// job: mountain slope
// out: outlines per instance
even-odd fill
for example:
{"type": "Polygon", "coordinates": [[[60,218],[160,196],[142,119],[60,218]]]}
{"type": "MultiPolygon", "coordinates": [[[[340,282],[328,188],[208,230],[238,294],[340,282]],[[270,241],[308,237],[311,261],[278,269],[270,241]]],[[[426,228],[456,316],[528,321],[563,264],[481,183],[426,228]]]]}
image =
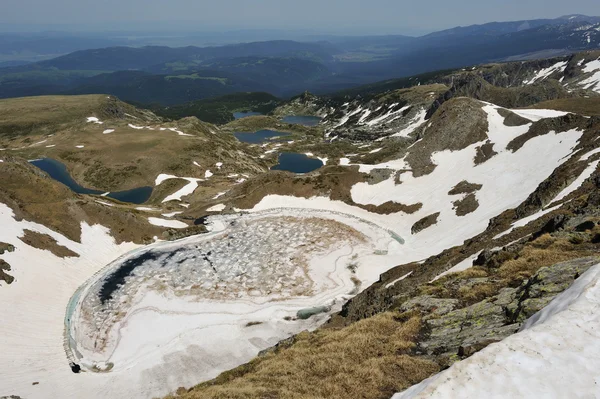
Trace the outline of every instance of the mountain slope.
{"type": "MultiPolygon", "coordinates": [[[[405,203],[418,199],[423,206],[413,214],[388,214],[377,219],[379,223],[385,222],[405,239],[404,253],[415,251],[411,261],[382,274],[380,280],[350,300],[339,315],[332,318],[327,329],[297,335],[263,354],[252,362],[178,395],[185,398],[216,398],[241,393],[247,397],[293,397],[292,392],[306,396],[347,397],[347,392],[370,398],[387,398],[456,361],[469,356],[488,345],[516,332],[525,320],[534,314],[590,267],[598,263],[597,220],[598,201],[596,182],[598,175],[597,120],[570,115],[547,118],[517,126],[512,125],[510,114],[501,108],[461,98],[449,101],[437,110],[421,137],[407,152],[408,156],[397,154],[394,160],[374,165],[358,164],[359,171],[370,174],[374,181],[355,183],[350,192],[356,203],[377,205],[389,200],[405,203]],[[491,142],[495,155],[477,162],[477,148],[491,142]],[[432,160],[434,167],[419,172],[415,165],[432,160]],[[569,153],[551,167],[547,162],[563,155],[545,151],[569,153]],[[477,107],[483,111],[484,131],[479,128],[477,107]],[[450,248],[429,258],[437,245],[450,248]],[[474,205],[460,211],[469,197],[476,199],[474,205]],[[433,223],[420,223],[429,215],[435,215],[433,223]],[[539,172],[538,176],[519,174],[524,170],[539,172]],[[465,113],[465,101],[475,108],[465,113]],[[382,182],[374,176],[387,171],[382,182]],[[572,263],[560,262],[589,257],[572,263]],[[467,115],[473,122],[461,121],[467,115]],[[324,364],[317,371],[313,364],[324,364]]],[[[323,197],[302,199],[280,194],[272,187],[254,209],[267,209],[285,204],[312,209],[327,207],[338,212],[349,212],[349,207],[323,197]]],[[[354,215],[366,215],[355,210],[354,215]]]]}
{"type": "Polygon", "coordinates": [[[150,112],[136,109],[107,95],[3,100],[0,104],[0,165],[9,184],[0,185],[2,273],[15,278],[0,287],[0,300],[6,304],[3,353],[8,360],[0,363],[0,386],[8,388],[2,394],[32,397],[80,395],[129,399],[162,396],[175,391],[185,397],[346,397],[387,398],[510,335],[595,263],[599,252],[598,181],[600,119],[594,116],[542,108],[535,100],[577,101],[577,111],[591,108],[596,100],[587,80],[595,77],[597,54],[583,53],[568,57],[535,62],[480,66],[432,75],[427,82],[408,78],[400,89],[378,91],[371,87],[368,96],[322,98],[306,93],[278,106],[270,116],[247,117],[219,127],[191,118],[166,122],[150,112]],[[141,207],[92,193],[75,195],[36,170],[25,159],[52,157],[61,160],[75,180],[88,187],[110,189],[152,185],[152,197],[141,207]],[[291,152],[319,167],[305,174],[272,169],[291,152]],[[282,116],[307,113],[323,117],[318,126],[293,125],[281,120],[282,116]],[[286,135],[254,143],[241,143],[253,132],[268,128],[286,135]],[[136,233],[126,241],[151,243],[144,247],[117,240],[134,231],[114,221],[131,217],[136,233]],[[91,217],[90,205],[109,208],[111,217],[104,220],[91,217]],[[39,200],[34,182],[45,181],[39,200]],[[55,189],[65,194],[56,201],[55,189]]]}

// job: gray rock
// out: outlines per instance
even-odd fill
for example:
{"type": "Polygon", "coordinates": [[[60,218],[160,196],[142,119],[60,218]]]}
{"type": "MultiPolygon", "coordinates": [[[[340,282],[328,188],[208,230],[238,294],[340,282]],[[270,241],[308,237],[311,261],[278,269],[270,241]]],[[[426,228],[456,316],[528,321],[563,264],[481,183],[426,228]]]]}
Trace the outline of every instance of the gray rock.
{"type": "Polygon", "coordinates": [[[448,353],[456,354],[460,346],[472,345],[489,340],[500,340],[518,330],[518,326],[514,326],[508,329],[505,328],[506,320],[503,307],[486,300],[465,308],[456,310],[438,318],[427,320],[426,325],[430,332],[427,339],[418,346],[430,355],[448,353]]]}
{"type": "Polygon", "coordinates": [[[424,317],[430,318],[444,315],[454,310],[458,304],[458,299],[446,298],[437,298],[427,295],[416,297],[404,302],[399,309],[404,312],[417,309],[429,313],[424,317]]]}
{"type": "MultiPolygon", "coordinates": [[[[533,277],[527,280],[518,288],[504,288],[495,296],[461,309],[456,309],[459,303],[456,299],[444,299],[425,296],[416,297],[402,304],[401,310],[405,311],[417,308],[430,313],[423,317],[427,334],[418,346],[419,350],[429,355],[440,356],[450,362],[454,356],[464,357],[469,356],[493,342],[497,342],[517,332],[524,321],[542,309],[559,294],[564,291],[582,274],[592,266],[600,262],[599,257],[588,257],[560,263],[540,269],[533,277]]],[[[458,289],[467,289],[490,281],[486,278],[473,278],[456,282],[458,289]]]]}
{"type": "Polygon", "coordinates": [[[393,171],[390,169],[373,169],[370,173],[368,177],[367,182],[369,185],[372,185],[380,183],[383,181],[388,180],[391,175],[393,171]]]}

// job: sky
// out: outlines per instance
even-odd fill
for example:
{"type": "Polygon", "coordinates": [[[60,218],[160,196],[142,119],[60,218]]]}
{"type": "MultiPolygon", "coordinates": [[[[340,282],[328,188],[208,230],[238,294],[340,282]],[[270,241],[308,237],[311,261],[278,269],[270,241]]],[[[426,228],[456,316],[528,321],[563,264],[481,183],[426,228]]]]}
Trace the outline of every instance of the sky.
{"type": "Polygon", "coordinates": [[[568,14],[600,15],[600,0],[416,0],[191,0],[0,0],[0,27],[22,30],[29,30],[54,28],[72,30],[136,30],[145,29],[168,30],[196,30],[201,31],[243,29],[284,29],[307,30],[315,33],[374,34],[419,34],[456,26],[498,21],[544,18],[553,18],[568,14]]]}

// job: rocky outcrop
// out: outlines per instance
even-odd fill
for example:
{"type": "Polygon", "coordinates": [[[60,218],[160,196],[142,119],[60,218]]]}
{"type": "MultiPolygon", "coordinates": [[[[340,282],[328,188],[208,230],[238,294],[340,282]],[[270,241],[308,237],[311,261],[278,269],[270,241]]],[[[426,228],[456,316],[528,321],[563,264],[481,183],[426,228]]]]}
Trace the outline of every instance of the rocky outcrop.
{"type": "Polygon", "coordinates": [[[464,72],[456,75],[452,75],[447,78],[451,81],[452,87],[437,99],[427,113],[427,118],[432,117],[439,107],[446,102],[453,98],[462,97],[468,97],[484,101],[493,103],[502,107],[511,108],[526,107],[543,101],[556,99],[573,97],[574,95],[570,93],[557,80],[548,80],[535,85],[529,85],[518,87],[507,87],[499,86],[497,82],[491,83],[485,79],[491,79],[490,76],[482,76],[477,72],[464,72]]]}
{"type": "Polygon", "coordinates": [[[325,116],[329,108],[327,100],[316,96],[306,91],[305,93],[293,98],[288,102],[281,105],[273,111],[273,116],[280,117],[301,115],[314,116],[325,116]]]}
{"type": "MultiPolygon", "coordinates": [[[[600,261],[599,257],[587,257],[560,263],[540,269],[534,276],[526,280],[516,288],[508,287],[501,289],[497,295],[468,306],[460,308],[460,300],[453,298],[438,298],[428,295],[412,298],[401,305],[400,310],[405,312],[416,311],[421,312],[424,323],[424,333],[418,344],[417,352],[430,356],[435,356],[441,365],[447,365],[460,358],[469,356],[490,344],[501,340],[517,332],[524,322],[547,305],[559,294],[567,289],[582,274],[600,261]]],[[[474,289],[489,282],[489,278],[474,278],[461,281],[461,290],[474,289]]],[[[450,280],[447,284],[456,284],[450,280]]]]}
{"type": "Polygon", "coordinates": [[[412,234],[416,234],[422,231],[431,226],[436,224],[440,214],[439,212],[434,214],[433,214],[426,217],[418,221],[412,226],[411,231],[412,234]]]}

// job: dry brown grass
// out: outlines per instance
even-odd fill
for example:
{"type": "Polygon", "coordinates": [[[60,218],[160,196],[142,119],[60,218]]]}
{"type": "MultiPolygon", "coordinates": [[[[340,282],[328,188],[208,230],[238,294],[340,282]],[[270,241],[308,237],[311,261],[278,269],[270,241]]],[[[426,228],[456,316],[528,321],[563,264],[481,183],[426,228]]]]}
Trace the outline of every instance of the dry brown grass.
{"type": "Polygon", "coordinates": [[[462,300],[468,303],[474,302],[472,303],[478,302],[484,299],[492,296],[496,294],[497,290],[497,287],[494,283],[485,283],[479,284],[469,287],[466,286],[462,287],[458,290],[458,294],[462,300]]]}
{"type": "Polygon", "coordinates": [[[457,201],[453,202],[455,212],[457,216],[464,216],[473,212],[478,209],[479,205],[475,194],[471,193],[462,199],[457,201]]]}
{"type": "Polygon", "coordinates": [[[533,242],[529,245],[524,247],[517,258],[508,260],[498,269],[498,276],[504,279],[517,280],[522,280],[530,277],[534,274],[541,268],[572,259],[585,256],[594,255],[594,252],[581,248],[576,244],[572,243],[568,238],[562,238],[556,239],[545,234],[533,242]]]}
{"type": "Polygon", "coordinates": [[[441,298],[455,298],[461,301],[462,306],[467,306],[498,294],[501,288],[520,285],[525,280],[533,276],[539,269],[562,262],[583,257],[598,255],[598,246],[593,243],[593,237],[600,231],[597,227],[591,231],[583,233],[565,232],[558,235],[545,234],[527,243],[519,251],[500,251],[494,255],[493,263],[485,266],[475,266],[464,271],[450,274],[432,283],[422,285],[418,287],[418,295],[430,295],[441,298]],[[487,277],[487,281],[475,284],[463,284],[468,280],[487,277]]]}
{"type": "Polygon", "coordinates": [[[55,255],[59,257],[78,257],[78,254],[63,246],[59,245],[55,239],[48,235],[37,232],[31,230],[25,229],[23,237],[18,238],[25,243],[33,247],[38,249],[47,250],[51,252],[55,255]]]}
{"type": "Polygon", "coordinates": [[[249,399],[254,398],[301,399],[316,398],[347,399],[350,392],[353,398],[389,398],[394,393],[406,388],[438,371],[436,363],[410,356],[422,323],[418,316],[399,317],[397,313],[383,313],[338,330],[321,330],[314,333],[303,333],[298,336],[294,345],[257,359],[250,363],[223,374],[215,380],[201,385],[188,392],[181,392],[179,397],[191,399],[249,399]]]}
{"type": "Polygon", "coordinates": [[[483,186],[481,184],[471,183],[465,180],[464,180],[459,183],[452,189],[448,192],[448,195],[470,194],[480,190],[483,186]]]}
{"type": "Polygon", "coordinates": [[[591,98],[570,98],[546,101],[533,105],[532,108],[547,109],[552,109],[566,112],[570,112],[588,116],[596,116],[600,115],[600,97],[593,97],[591,98]]]}

